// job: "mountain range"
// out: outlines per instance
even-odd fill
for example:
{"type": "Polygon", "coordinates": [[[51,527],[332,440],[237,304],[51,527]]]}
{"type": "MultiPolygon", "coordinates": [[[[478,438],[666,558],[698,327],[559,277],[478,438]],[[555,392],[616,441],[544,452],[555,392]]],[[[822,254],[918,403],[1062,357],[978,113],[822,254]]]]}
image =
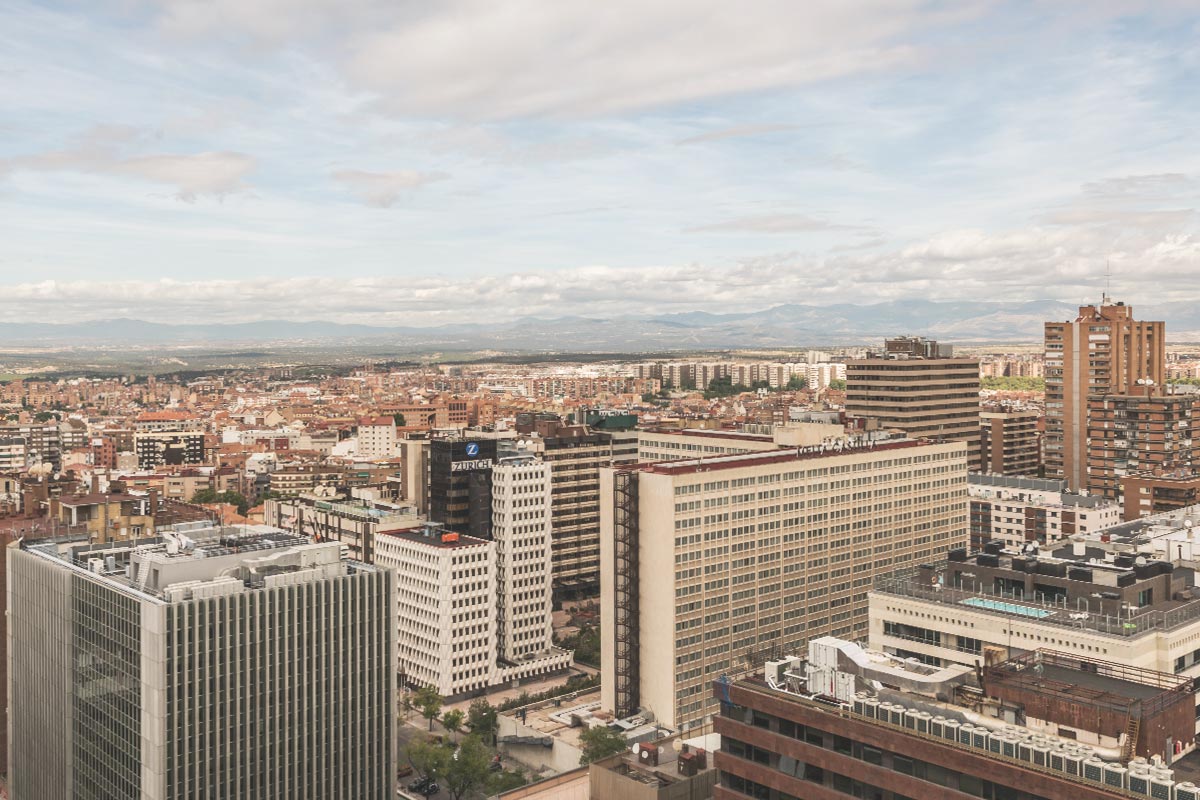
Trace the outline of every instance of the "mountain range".
{"type": "MultiPolygon", "coordinates": [[[[1000,302],[903,300],[869,305],[842,304],[829,306],[786,304],[755,312],[722,313],[694,312],[602,318],[567,316],[552,318],[527,317],[507,322],[454,324],[434,327],[393,327],[313,321],[270,320],[244,323],[170,324],[123,319],[60,323],[0,323],[0,346],[111,347],[132,346],[141,347],[302,345],[391,346],[408,350],[472,350],[603,352],[648,352],[669,349],[741,349],[871,344],[886,336],[916,333],[952,343],[1039,342],[1044,321],[1074,319],[1078,307],[1057,301],[1000,302]]],[[[1200,341],[1200,308],[1186,302],[1136,307],[1138,319],[1165,319],[1170,341],[1200,341]]]]}

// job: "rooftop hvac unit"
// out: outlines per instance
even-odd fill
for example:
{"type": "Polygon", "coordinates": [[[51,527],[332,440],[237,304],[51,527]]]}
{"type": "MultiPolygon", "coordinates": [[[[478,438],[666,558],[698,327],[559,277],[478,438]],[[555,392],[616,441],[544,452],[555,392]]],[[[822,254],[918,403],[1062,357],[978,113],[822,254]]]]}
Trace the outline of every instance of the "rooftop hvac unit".
{"type": "Polygon", "coordinates": [[[972,741],[972,736],[975,730],[975,726],[970,723],[965,723],[959,727],[958,738],[959,743],[966,745],[971,745],[972,741]]]}
{"type": "Polygon", "coordinates": [[[973,747],[984,749],[988,749],[989,739],[989,731],[982,727],[977,727],[972,733],[972,738],[971,743],[973,747]]]}
{"type": "Polygon", "coordinates": [[[1082,775],[1085,779],[1099,783],[1103,783],[1103,773],[1104,763],[1098,759],[1090,758],[1082,762],[1082,775]]]}
{"type": "Polygon", "coordinates": [[[861,713],[870,718],[876,718],[881,703],[877,699],[871,698],[867,698],[862,701],[862,709],[861,713]]]}
{"type": "Polygon", "coordinates": [[[852,704],[852,709],[854,713],[860,714],[864,713],[863,709],[864,705],[863,702],[863,698],[860,696],[855,698],[852,704]]]}
{"type": "Polygon", "coordinates": [[[1104,784],[1109,787],[1118,788],[1124,788],[1128,771],[1125,767],[1119,764],[1107,763],[1103,767],[1104,780],[1104,784]]]}
{"type": "Polygon", "coordinates": [[[1049,756],[1050,751],[1048,747],[1035,744],[1031,748],[1032,763],[1038,766],[1044,767],[1048,766],[1049,756]]]}
{"type": "Polygon", "coordinates": [[[1054,748],[1049,753],[1049,766],[1053,771],[1066,772],[1065,761],[1065,757],[1066,751],[1060,748],[1054,748]]]}
{"type": "Polygon", "coordinates": [[[928,734],[929,732],[932,715],[926,712],[918,712],[916,716],[916,729],[918,733],[928,734]]]}
{"type": "Polygon", "coordinates": [[[1006,757],[1013,758],[1018,758],[1018,739],[1014,736],[1010,734],[1006,734],[1002,736],[1001,754],[1006,757]]]}
{"type": "Polygon", "coordinates": [[[1028,739],[1018,742],[1017,749],[1017,758],[1024,762],[1033,763],[1032,750],[1033,746],[1028,739]]]}
{"type": "Polygon", "coordinates": [[[994,732],[989,736],[988,743],[988,750],[992,753],[1001,754],[1004,737],[1007,735],[999,732],[994,732]]]}
{"type": "Polygon", "coordinates": [[[903,726],[911,730],[915,730],[917,717],[920,712],[915,709],[906,709],[903,716],[903,726]]]}
{"type": "Polygon", "coordinates": [[[1077,753],[1068,753],[1063,755],[1063,771],[1068,774],[1077,776],[1082,775],[1084,758],[1083,756],[1077,753]]]}
{"type": "Polygon", "coordinates": [[[943,736],[943,731],[946,720],[944,716],[939,715],[932,718],[929,725],[929,732],[932,736],[940,738],[943,736]]]}
{"type": "Polygon", "coordinates": [[[1131,769],[1127,777],[1127,788],[1130,793],[1142,796],[1149,796],[1150,788],[1150,779],[1148,773],[1135,771],[1131,769]]]}
{"type": "Polygon", "coordinates": [[[1174,782],[1169,780],[1164,780],[1153,777],[1150,780],[1150,796],[1156,800],[1170,800],[1172,794],[1172,790],[1175,786],[1174,782]]]}
{"type": "Polygon", "coordinates": [[[659,754],[657,746],[653,744],[646,743],[637,745],[637,754],[640,763],[652,766],[659,766],[659,754]]]}
{"type": "Polygon", "coordinates": [[[1172,781],[1174,776],[1174,771],[1165,767],[1156,767],[1150,766],[1150,773],[1153,778],[1166,781],[1172,781]]]}
{"type": "Polygon", "coordinates": [[[1200,787],[1189,781],[1177,784],[1174,788],[1175,800],[1200,800],[1200,787]]]}
{"type": "Polygon", "coordinates": [[[888,721],[892,724],[899,726],[902,726],[905,712],[905,707],[900,705],[893,704],[889,710],[889,717],[888,721]]]}
{"type": "Polygon", "coordinates": [[[955,720],[948,720],[944,723],[943,730],[943,738],[953,741],[957,741],[958,735],[958,731],[960,727],[960,723],[955,720]]]}

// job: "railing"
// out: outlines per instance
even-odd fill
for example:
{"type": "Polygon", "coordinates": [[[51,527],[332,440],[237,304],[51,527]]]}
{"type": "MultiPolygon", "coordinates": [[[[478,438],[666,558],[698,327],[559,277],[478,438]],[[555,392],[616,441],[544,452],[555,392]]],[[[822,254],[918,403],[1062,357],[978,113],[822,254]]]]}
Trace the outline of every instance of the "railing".
{"type": "Polygon", "coordinates": [[[1119,616],[1091,613],[1086,605],[1081,606],[1073,605],[1065,598],[1060,602],[1030,599],[1021,594],[990,591],[983,585],[976,591],[967,591],[950,587],[935,588],[919,585],[915,575],[903,575],[878,578],[872,592],[912,598],[957,607],[961,610],[979,611],[1037,623],[1086,630],[1103,635],[1125,638],[1137,636],[1155,630],[1170,630],[1200,619],[1200,600],[1196,600],[1168,611],[1154,610],[1128,616],[1119,616]],[[1026,609],[1050,612],[1045,616],[1037,616],[999,608],[966,605],[963,609],[963,601],[971,598],[992,599],[1026,609]]]}

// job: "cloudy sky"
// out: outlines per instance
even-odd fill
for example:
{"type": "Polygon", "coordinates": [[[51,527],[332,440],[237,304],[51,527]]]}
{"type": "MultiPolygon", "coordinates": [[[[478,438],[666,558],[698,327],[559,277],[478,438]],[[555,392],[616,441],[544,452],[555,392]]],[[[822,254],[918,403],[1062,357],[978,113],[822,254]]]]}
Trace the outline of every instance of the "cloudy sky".
{"type": "Polygon", "coordinates": [[[875,302],[903,298],[1096,300],[1110,260],[1114,292],[1133,303],[1200,297],[1200,1],[1179,2],[775,0],[503,0],[87,0],[65,3],[0,2],[0,321],[61,321],[126,316],[159,321],[235,321],[288,318],[412,325],[538,315],[750,310],[783,303],[875,302]]]}

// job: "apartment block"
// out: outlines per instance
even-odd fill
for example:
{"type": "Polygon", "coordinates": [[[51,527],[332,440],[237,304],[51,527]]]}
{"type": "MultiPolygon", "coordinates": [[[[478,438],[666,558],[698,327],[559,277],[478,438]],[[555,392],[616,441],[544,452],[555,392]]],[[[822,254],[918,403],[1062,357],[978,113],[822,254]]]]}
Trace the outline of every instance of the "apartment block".
{"type": "Polygon", "coordinates": [[[396,791],[397,743],[395,587],[391,573],[344,560],[336,544],[308,544],[303,538],[265,528],[209,528],[194,526],[158,538],[94,546],[85,539],[26,540],[8,547],[10,750],[9,793],[13,799],[86,798],[154,800],[198,796],[267,800],[290,797],[392,800],[396,791]]]}
{"type": "Polygon", "coordinates": [[[364,459],[388,459],[397,456],[397,441],[395,421],[392,416],[373,416],[360,419],[356,429],[357,433],[357,440],[356,457],[364,459]]]}
{"type": "Polygon", "coordinates": [[[1121,506],[1116,502],[1102,497],[1069,492],[1064,481],[981,474],[970,474],[968,485],[971,518],[970,543],[971,550],[980,550],[988,541],[999,540],[1009,547],[1018,548],[1032,542],[1040,546],[1053,545],[1076,534],[1092,534],[1113,526],[1121,521],[1121,506]]]}
{"type": "Polygon", "coordinates": [[[205,460],[205,434],[200,432],[148,431],[134,433],[135,451],[137,455],[139,469],[150,469],[162,465],[196,465],[203,464],[205,460]]]}
{"type": "Polygon", "coordinates": [[[1169,471],[1160,470],[1134,473],[1121,477],[1120,481],[1124,521],[1130,521],[1200,504],[1200,474],[1186,468],[1169,471]]]}
{"type": "Polygon", "coordinates": [[[981,431],[981,472],[1009,476],[1024,476],[1037,477],[1041,465],[1041,445],[1038,424],[1041,415],[1035,411],[1019,411],[999,412],[985,411],[980,413],[981,431]]]}
{"type": "Polygon", "coordinates": [[[1196,397],[1191,395],[1155,395],[1148,390],[1144,393],[1123,395],[1102,394],[1092,395],[1088,402],[1087,490],[1117,501],[1121,496],[1121,478],[1131,473],[1159,470],[1192,470],[1200,467],[1200,463],[1194,443],[1200,435],[1200,416],[1195,409],[1196,397]]]}
{"type": "Polygon", "coordinates": [[[1044,456],[1047,477],[1066,480],[1072,492],[1088,488],[1089,399],[1094,395],[1125,395],[1144,394],[1147,387],[1163,387],[1165,378],[1165,326],[1163,322],[1140,322],[1134,319],[1132,307],[1121,303],[1110,303],[1106,297],[1099,306],[1081,306],[1075,320],[1060,323],[1046,322],[1044,336],[1045,350],[1046,420],[1044,456]]]}
{"type": "Polygon", "coordinates": [[[873,420],[879,427],[901,430],[911,438],[924,438],[936,441],[961,441],[967,444],[971,471],[980,471],[980,443],[979,364],[975,358],[944,357],[945,347],[924,340],[899,339],[886,342],[887,354],[848,361],[846,375],[846,410],[849,415],[873,420]]]}
{"type": "Polygon", "coordinates": [[[867,633],[866,600],[874,577],[933,559],[967,542],[966,444],[905,441],[875,445],[846,443],[841,451],[819,446],[601,470],[602,660],[604,708],[624,717],[647,709],[666,727],[692,728],[712,716],[717,706],[705,689],[715,676],[745,671],[764,655],[800,648],[812,637],[829,634],[861,636],[867,633]]]}
{"type": "Polygon", "coordinates": [[[264,523],[319,541],[338,542],[347,548],[351,557],[365,563],[374,563],[376,543],[381,535],[389,531],[409,529],[419,524],[420,518],[415,508],[396,504],[304,494],[295,497],[269,500],[264,503],[264,523]]]}

